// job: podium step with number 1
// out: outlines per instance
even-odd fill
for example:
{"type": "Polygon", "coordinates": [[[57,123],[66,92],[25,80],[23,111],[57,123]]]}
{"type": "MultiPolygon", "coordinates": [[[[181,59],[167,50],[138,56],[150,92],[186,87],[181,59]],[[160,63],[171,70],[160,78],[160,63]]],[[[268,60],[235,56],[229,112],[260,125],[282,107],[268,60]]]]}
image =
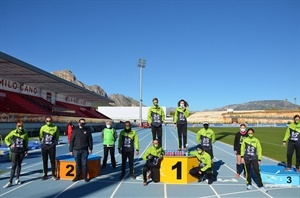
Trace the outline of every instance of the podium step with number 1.
{"type": "Polygon", "coordinates": [[[160,181],[165,183],[174,184],[185,184],[198,181],[197,180],[197,178],[192,177],[189,173],[190,169],[194,168],[192,167],[197,167],[199,164],[197,157],[193,156],[164,156],[164,157],[161,163],[160,172],[160,181]]]}

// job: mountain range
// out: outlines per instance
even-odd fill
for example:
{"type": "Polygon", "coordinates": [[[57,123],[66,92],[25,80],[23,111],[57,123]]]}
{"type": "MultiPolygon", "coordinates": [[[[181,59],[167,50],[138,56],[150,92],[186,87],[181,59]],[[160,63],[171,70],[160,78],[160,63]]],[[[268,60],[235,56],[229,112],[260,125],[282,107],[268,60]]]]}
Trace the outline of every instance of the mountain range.
{"type": "MultiPolygon", "coordinates": [[[[78,80],[74,74],[69,70],[60,70],[62,71],[58,71],[50,72],[53,74],[57,76],[70,82],[85,88],[86,89],[94,92],[100,95],[108,98],[114,101],[115,102],[114,106],[139,106],[139,101],[136,100],[130,97],[120,94],[114,94],[108,95],[99,85],[95,85],[89,86],[85,84],[78,80]]],[[[300,108],[299,105],[294,104],[286,100],[261,100],[259,101],[252,101],[240,104],[231,104],[223,107],[212,109],[212,111],[226,111],[227,109],[240,110],[273,110],[271,109],[278,110],[289,110],[293,109],[300,108]]],[[[171,111],[175,110],[175,108],[169,107],[167,107],[167,114],[171,111]]]]}

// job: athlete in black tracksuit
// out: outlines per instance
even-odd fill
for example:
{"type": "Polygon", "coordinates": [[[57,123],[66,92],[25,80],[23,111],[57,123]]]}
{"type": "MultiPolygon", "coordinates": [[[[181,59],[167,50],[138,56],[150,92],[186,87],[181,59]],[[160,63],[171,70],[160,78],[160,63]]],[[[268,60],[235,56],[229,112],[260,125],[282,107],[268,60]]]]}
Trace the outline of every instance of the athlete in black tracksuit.
{"type": "Polygon", "coordinates": [[[246,126],[245,124],[241,124],[240,127],[240,131],[235,134],[234,145],[234,151],[236,155],[237,160],[236,167],[236,176],[234,177],[238,178],[244,169],[244,177],[245,175],[245,169],[244,164],[241,163],[241,145],[244,139],[247,137],[246,126]]]}
{"type": "Polygon", "coordinates": [[[178,106],[175,111],[173,119],[175,129],[177,126],[178,137],[179,147],[178,145],[178,150],[181,151],[182,147],[183,146],[183,150],[187,150],[187,118],[189,115],[188,103],[184,100],[182,99],[178,102],[178,106]],[[183,140],[183,145],[182,144],[182,138],[183,140]]]}
{"type": "Polygon", "coordinates": [[[47,116],[45,120],[46,124],[44,125],[40,128],[39,138],[41,142],[41,149],[43,164],[43,175],[42,180],[46,180],[48,178],[47,173],[48,175],[48,157],[50,158],[52,173],[53,179],[55,180],[59,179],[56,174],[56,166],[55,162],[56,152],[56,146],[58,142],[59,138],[59,128],[52,123],[52,118],[51,116],[47,116]]]}
{"type": "Polygon", "coordinates": [[[241,162],[245,164],[246,168],[246,172],[247,188],[248,190],[252,189],[251,172],[252,169],[255,175],[257,185],[261,191],[266,192],[267,192],[263,185],[261,176],[260,171],[260,165],[262,158],[262,148],[260,142],[257,138],[254,137],[254,129],[250,127],[247,131],[248,136],[243,140],[241,147],[241,162]]]}
{"type": "Polygon", "coordinates": [[[287,166],[285,169],[285,171],[291,171],[292,165],[292,157],[294,153],[295,150],[296,152],[296,172],[300,173],[300,117],[299,115],[295,115],[294,118],[294,122],[292,123],[287,127],[285,135],[283,141],[283,145],[286,146],[286,142],[288,142],[287,149],[287,166]]]}

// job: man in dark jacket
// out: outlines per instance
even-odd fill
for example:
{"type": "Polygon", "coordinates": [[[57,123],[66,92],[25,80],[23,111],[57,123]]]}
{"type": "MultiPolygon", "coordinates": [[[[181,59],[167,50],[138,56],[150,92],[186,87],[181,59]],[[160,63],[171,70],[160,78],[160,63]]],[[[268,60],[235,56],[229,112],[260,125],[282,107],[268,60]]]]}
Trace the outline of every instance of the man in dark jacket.
{"type": "Polygon", "coordinates": [[[87,165],[88,155],[92,153],[93,145],[93,141],[91,133],[85,126],[86,122],[85,123],[85,119],[80,119],[78,125],[79,123],[79,128],[75,129],[72,134],[71,137],[69,149],[70,153],[70,155],[74,155],[75,160],[76,164],[76,175],[74,179],[71,181],[75,182],[79,180],[81,171],[82,169],[82,175],[85,182],[90,182],[87,178],[87,165]]]}

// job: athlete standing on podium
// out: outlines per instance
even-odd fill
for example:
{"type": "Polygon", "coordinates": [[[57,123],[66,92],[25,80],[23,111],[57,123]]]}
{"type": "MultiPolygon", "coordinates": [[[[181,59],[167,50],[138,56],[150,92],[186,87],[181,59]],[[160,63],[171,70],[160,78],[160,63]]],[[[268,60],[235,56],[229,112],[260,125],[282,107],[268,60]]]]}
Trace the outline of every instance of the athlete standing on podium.
{"type": "Polygon", "coordinates": [[[71,138],[69,147],[70,155],[74,155],[75,160],[76,164],[76,175],[74,179],[71,181],[75,182],[79,180],[80,178],[80,173],[82,173],[83,178],[85,182],[89,182],[89,179],[87,179],[87,168],[88,155],[92,153],[93,147],[93,139],[90,130],[84,125],[86,124],[85,119],[81,118],[78,123],[80,128],[76,128],[73,132],[71,138]]]}
{"type": "Polygon", "coordinates": [[[286,141],[288,141],[287,150],[287,166],[285,169],[285,171],[291,171],[292,163],[292,157],[295,150],[296,152],[296,172],[300,173],[300,168],[299,170],[300,164],[300,117],[299,115],[295,115],[294,118],[294,122],[289,125],[286,131],[283,141],[283,146],[286,146],[286,141]]]}
{"type": "Polygon", "coordinates": [[[188,104],[185,100],[181,99],[178,103],[178,106],[175,111],[173,119],[175,129],[177,126],[178,140],[179,144],[178,149],[178,151],[181,151],[182,147],[183,146],[183,148],[186,152],[187,148],[186,149],[187,144],[187,118],[189,115],[188,104]],[[183,145],[182,144],[182,137],[183,139],[183,145]]]}
{"type": "Polygon", "coordinates": [[[163,109],[158,104],[158,100],[157,98],[153,98],[152,103],[153,101],[153,106],[149,108],[147,118],[149,124],[150,124],[152,132],[152,140],[158,139],[160,145],[162,148],[162,125],[165,119],[165,113],[163,109]]]}

